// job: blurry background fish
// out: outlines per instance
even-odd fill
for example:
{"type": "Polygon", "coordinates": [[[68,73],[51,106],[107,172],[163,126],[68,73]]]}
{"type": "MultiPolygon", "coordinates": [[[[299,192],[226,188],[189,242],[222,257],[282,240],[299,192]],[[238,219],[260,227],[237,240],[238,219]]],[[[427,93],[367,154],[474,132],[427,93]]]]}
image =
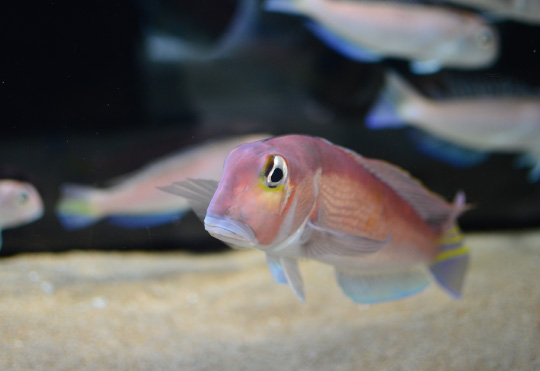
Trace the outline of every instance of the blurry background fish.
{"type": "Polygon", "coordinates": [[[463,150],[447,145],[443,142],[439,144],[429,138],[424,136],[421,148],[434,154],[439,154],[458,166],[474,165],[484,159],[484,154],[489,151],[523,153],[523,163],[532,167],[529,177],[531,181],[540,181],[540,91],[533,95],[523,95],[523,88],[512,95],[511,84],[505,89],[499,90],[505,95],[499,95],[494,91],[494,95],[456,96],[438,100],[430,99],[422,95],[411,85],[396,73],[388,73],[386,87],[380,100],[366,120],[369,128],[381,128],[409,124],[448,141],[479,152],[463,150]]]}
{"type": "Polygon", "coordinates": [[[141,10],[140,24],[144,42],[144,50],[149,59],[156,62],[200,62],[230,56],[251,41],[250,37],[259,13],[258,1],[253,0],[225,1],[213,4],[207,1],[198,2],[166,0],[149,2],[144,0],[136,0],[141,10]],[[211,13],[206,10],[208,6],[215,7],[211,13]],[[227,19],[227,13],[231,18],[227,19]]]}
{"type": "Polygon", "coordinates": [[[268,0],[265,4],[266,10],[304,15],[312,19],[307,25],[319,38],[342,54],[354,60],[372,62],[380,61],[384,57],[396,57],[411,60],[411,69],[417,73],[433,73],[444,67],[471,69],[489,67],[496,59],[499,49],[499,43],[497,31],[480,17],[472,12],[458,11],[443,7],[387,1],[339,1],[317,0],[268,0]]]}
{"type": "Polygon", "coordinates": [[[536,0],[446,0],[449,2],[477,8],[483,10],[485,10],[491,13],[495,16],[511,19],[515,21],[533,24],[540,24],[540,1],[536,0]]]}
{"type": "Polygon", "coordinates": [[[224,161],[230,151],[241,144],[259,140],[270,136],[266,134],[255,134],[210,141],[157,160],[132,173],[113,181],[111,186],[104,188],[95,188],[65,183],[62,187],[62,194],[57,207],[57,213],[61,223],[67,229],[75,229],[82,228],[94,223],[103,218],[107,218],[109,223],[126,228],[144,228],[169,223],[182,217],[189,209],[189,205],[184,199],[171,196],[158,190],[158,186],[168,185],[172,182],[193,178],[200,178],[220,180],[224,161]]]}
{"type": "Polygon", "coordinates": [[[42,200],[37,190],[32,184],[18,179],[4,178],[6,175],[4,171],[0,171],[0,249],[2,246],[2,231],[6,229],[18,227],[32,222],[42,217],[44,210],[42,200]]]}
{"type": "MultiPolygon", "coordinates": [[[[6,3],[0,21],[6,31],[1,34],[4,58],[0,59],[0,103],[2,110],[2,130],[0,150],[3,160],[37,176],[46,212],[40,222],[5,232],[2,256],[21,251],[58,251],[72,249],[187,249],[193,251],[222,249],[215,239],[210,238],[190,212],[180,222],[128,231],[102,222],[67,233],[54,211],[61,197],[60,186],[68,181],[93,188],[110,187],[110,180],[123,173],[133,175],[148,170],[172,153],[214,139],[269,131],[273,134],[300,133],[316,135],[373,158],[382,158],[409,170],[429,188],[450,200],[459,187],[477,207],[459,219],[464,229],[520,228],[540,225],[540,182],[531,183],[526,179],[530,168],[514,168],[515,154],[473,150],[477,162],[458,168],[433,158],[433,148],[448,147],[448,142],[425,131],[402,127],[391,130],[371,130],[364,125],[365,118],[379,99],[388,69],[398,71],[429,103],[449,99],[478,99],[478,94],[463,95],[451,92],[437,96],[431,86],[449,87],[441,78],[447,76],[452,82],[461,73],[464,80],[513,79],[534,89],[540,87],[540,26],[514,18],[485,16],[486,11],[477,6],[438,0],[356,1],[349,6],[394,9],[410,14],[423,14],[414,25],[426,27],[421,32],[402,20],[388,23],[383,16],[372,25],[365,46],[305,10],[317,4],[337,6],[335,1],[296,2],[290,1],[209,0],[190,2],[183,0],[115,0],[89,3],[36,2],[31,5],[15,2],[6,3]],[[379,62],[350,59],[345,52],[363,45],[379,62]],[[445,28],[449,23],[437,21],[430,15],[461,23],[458,32],[461,43],[445,28]],[[464,66],[444,59],[451,55],[459,59],[475,55],[480,64],[464,66]],[[421,60],[425,72],[441,71],[424,77],[410,72],[410,63],[421,60]],[[271,4],[293,8],[299,16],[265,10],[271,4]],[[418,53],[428,35],[436,49],[422,48],[434,53],[429,56],[418,53]],[[393,54],[388,47],[402,45],[401,54],[393,54]],[[474,49],[483,41],[487,48],[474,49]],[[410,35],[400,41],[400,33],[410,35]]],[[[516,96],[514,88],[502,86],[507,95],[516,96]]],[[[329,10],[324,16],[336,15],[329,10]]]]}

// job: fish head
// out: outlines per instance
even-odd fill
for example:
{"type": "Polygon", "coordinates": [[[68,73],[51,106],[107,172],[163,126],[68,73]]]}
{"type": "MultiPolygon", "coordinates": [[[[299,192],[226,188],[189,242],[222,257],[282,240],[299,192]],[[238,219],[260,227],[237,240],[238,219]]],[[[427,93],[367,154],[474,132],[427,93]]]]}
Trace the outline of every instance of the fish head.
{"type": "Polygon", "coordinates": [[[205,221],[205,228],[213,236],[237,248],[255,247],[261,249],[279,244],[303,227],[313,209],[316,197],[316,177],[313,176],[316,165],[300,148],[294,148],[295,142],[265,140],[257,142],[245,144],[233,150],[226,159],[222,178],[207,210],[205,221]]]}
{"type": "Polygon", "coordinates": [[[457,39],[458,44],[454,54],[456,60],[454,65],[465,67],[487,67],[493,63],[499,54],[499,36],[497,30],[492,26],[482,21],[479,16],[472,14],[464,14],[462,18],[463,21],[460,30],[462,37],[457,39]]]}
{"type": "Polygon", "coordinates": [[[38,192],[34,186],[28,183],[14,180],[0,180],[0,228],[6,228],[13,227],[31,222],[41,217],[44,209],[42,200],[38,192]]]}

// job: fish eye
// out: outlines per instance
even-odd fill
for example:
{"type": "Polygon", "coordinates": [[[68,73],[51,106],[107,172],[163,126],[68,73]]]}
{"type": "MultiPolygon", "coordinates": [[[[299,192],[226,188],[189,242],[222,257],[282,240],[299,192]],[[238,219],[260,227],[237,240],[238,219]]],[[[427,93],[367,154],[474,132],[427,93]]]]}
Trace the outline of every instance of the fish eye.
{"type": "Polygon", "coordinates": [[[17,195],[17,202],[20,204],[24,204],[29,200],[29,196],[27,192],[22,192],[17,195]]]}
{"type": "Polygon", "coordinates": [[[477,44],[484,48],[489,48],[493,45],[494,41],[494,35],[492,31],[488,29],[486,29],[479,32],[476,36],[476,40],[477,44]]]}
{"type": "Polygon", "coordinates": [[[272,161],[269,161],[264,173],[264,182],[266,187],[271,188],[276,188],[280,186],[284,183],[287,178],[288,172],[287,165],[284,158],[278,155],[274,155],[272,161]]]}

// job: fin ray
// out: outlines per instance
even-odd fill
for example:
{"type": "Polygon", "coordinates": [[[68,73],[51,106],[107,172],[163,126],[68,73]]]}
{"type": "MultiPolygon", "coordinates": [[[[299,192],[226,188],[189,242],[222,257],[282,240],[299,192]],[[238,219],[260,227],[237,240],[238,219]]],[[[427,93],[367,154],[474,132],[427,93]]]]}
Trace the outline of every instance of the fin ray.
{"type": "Polygon", "coordinates": [[[158,187],[157,188],[166,192],[185,198],[193,210],[200,220],[204,220],[209,205],[218,186],[218,182],[214,180],[198,179],[192,179],[191,178],[180,182],[176,182],[168,186],[158,187]]]}
{"type": "Polygon", "coordinates": [[[451,217],[456,218],[465,208],[465,206],[456,213],[455,207],[447,202],[441,197],[428,190],[418,180],[414,178],[407,172],[394,165],[381,160],[373,159],[369,159],[350,151],[349,152],[371,173],[385,183],[404,199],[420,216],[427,224],[435,228],[443,228],[453,221],[451,217]]]}
{"type": "Polygon", "coordinates": [[[469,256],[469,249],[464,243],[463,237],[458,227],[455,225],[447,229],[440,242],[440,252],[434,261],[430,266],[430,269],[437,282],[455,298],[460,298],[465,275],[468,266],[469,256]]]}
{"type": "Polygon", "coordinates": [[[272,275],[274,279],[277,283],[284,284],[288,284],[288,283],[282,264],[281,266],[280,258],[276,256],[266,253],[267,264],[272,275]]]}
{"type": "Polygon", "coordinates": [[[310,233],[309,238],[309,242],[302,246],[305,256],[312,258],[331,255],[338,256],[355,256],[374,253],[378,251],[391,240],[389,234],[386,240],[380,241],[360,236],[356,236],[330,230],[308,223],[307,227],[309,230],[305,233],[310,233]]]}
{"type": "Polygon", "coordinates": [[[282,266],[288,283],[290,287],[295,295],[301,302],[305,302],[305,297],[302,277],[299,269],[297,260],[290,258],[281,257],[280,260],[282,266]]]}

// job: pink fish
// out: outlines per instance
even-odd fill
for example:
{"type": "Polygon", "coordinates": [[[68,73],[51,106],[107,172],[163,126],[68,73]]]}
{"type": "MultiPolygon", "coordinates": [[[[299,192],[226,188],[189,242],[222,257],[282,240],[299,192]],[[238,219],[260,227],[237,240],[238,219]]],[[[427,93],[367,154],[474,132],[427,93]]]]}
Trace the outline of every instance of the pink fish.
{"type": "Polygon", "coordinates": [[[61,189],[61,197],[56,207],[57,214],[62,225],[70,231],[88,226],[102,219],[106,219],[112,224],[127,228],[144,228],[169,223],[178,219],[189,210],[189,205],[185,200],[173,197],[156,189],[157,186],[192,177],[202,177],[212,179],[220,179],[223,168],[223,162],[229,152],[237,146],[244,143],[267,138],[269,134],[251,134],[212,140],[180,151],[154,161],[132,173],[122,176],[108,187],[99,188],[70,184],[64,184],[61,189]]]}
{"type": "Polygon", "coordinates": [[[256,248],[265,252],[270,270],[277,282],[288,284],[301,301],[305,300],[302,278],[297,263],[299,259],[309,258],[334,266],[337,280],[344,293],[356,302],[373,303],[406,297],[424,289],[429,282],[426,265],[439,283],[454,297],[460,297],[469,254],[455,220],[466,208],[463,193],[458,193],[453,205],[428,190],[403,170],[384,161],[366,158],[354,152],[319,138],[300,135],[287,135],[242,145],[233,150],[226,159],[222,181],[191,180],[177,183],[162,189],[186,198],[200,218],[204,218],[205,228],[213,236],[236,248],[256,248]]]}

